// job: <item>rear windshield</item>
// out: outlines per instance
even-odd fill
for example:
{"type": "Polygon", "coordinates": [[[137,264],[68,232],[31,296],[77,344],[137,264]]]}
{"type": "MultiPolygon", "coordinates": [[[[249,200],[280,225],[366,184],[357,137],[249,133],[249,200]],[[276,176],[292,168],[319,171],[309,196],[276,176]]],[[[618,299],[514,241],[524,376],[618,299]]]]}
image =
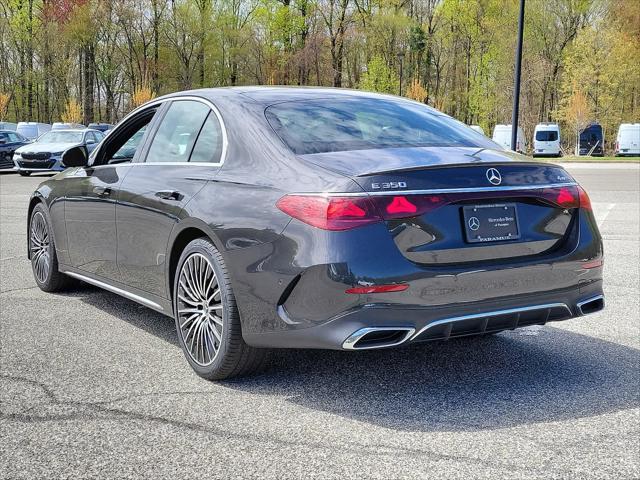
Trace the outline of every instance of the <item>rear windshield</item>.
{"type": "Polygon", "coordinates": [[[365,98],[347,98],[345,99],[321,99],[309,101],[287,102],[273,105],[265,110],[267,120],[288,147],[296,154],[308,154],[354,150],[408,147],[458,147],[501,148],[485,137],[462,123],[419,104],[407,101],[365,98]]]}
{"type": "Polygon", "coordinates": [[[588,127],[580,133],[580,141],[596,141],[602,138],[602,128],[598,125],[588,127]]]}
{"type": "Polygon", "coordinates": [[[558,132],[556,131],[546,131],[542,130],[536,132],[536,140],[539,141],[557,141],[558,139],[558,132]]]}

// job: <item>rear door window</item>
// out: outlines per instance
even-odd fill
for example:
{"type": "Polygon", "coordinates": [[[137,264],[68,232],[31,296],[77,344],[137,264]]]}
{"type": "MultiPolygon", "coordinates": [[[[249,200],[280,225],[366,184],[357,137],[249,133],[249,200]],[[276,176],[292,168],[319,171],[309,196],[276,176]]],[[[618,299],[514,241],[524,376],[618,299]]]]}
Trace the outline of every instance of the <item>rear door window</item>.
{"type": "Polygon", "coordinates": [[[199,134],[191,155],[190,162],[199,163],[217,163],[221,162],[223,142],[222,130],[217,117],[212,110],[208,116],[199,134]]]}
{"type": "Polygon", "coordinates": [[[146,163],[176,163],[187,162],[196,139],[211,109],[199,101],[179,100],[171,103],[160,123],[148,151],[146,159],[146,163]]]}

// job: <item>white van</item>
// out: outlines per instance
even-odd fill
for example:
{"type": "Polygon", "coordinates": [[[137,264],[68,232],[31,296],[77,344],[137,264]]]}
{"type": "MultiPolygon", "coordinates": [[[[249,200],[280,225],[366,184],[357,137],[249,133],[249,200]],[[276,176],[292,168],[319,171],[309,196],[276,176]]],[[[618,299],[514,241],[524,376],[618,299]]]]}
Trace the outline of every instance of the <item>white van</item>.
{"type": "Polygon", "coordinates": [[[535,128],[534,132],[533,147],[533,156],[546,156],[559,157],[561,154],[560,141],[560,130],[558,124],[554,123],[539,123],[535,128]]]}
{"type": "Polygon", "coordinates": [[[481,126],[477,125],[470,125],[470,128],[479,133],[483,135],[485,135],[484,131],[481,126]]]}
{"type": "Polygon", "coordinates": [[[615,148],[615,156],[640,156],[640,123],[634,123],[632,124],[621,124],[618,131],[615,148]]]}
{"type": "Polygon", "coordinates": [[[17,124],[9,122],[0,122],[0,130],[9,130],[16,131],[17,127],[17,124]]]}
{"type": "Polygon", "coordinates": [[[17,132],[31,140],[33,140],[37,138],[41,135],[51,130],[51,125],[43,123],[33,122],[19,122],[16,130],[17,132]]]}
{"type": "MultiPolygon", "coordinates": [[[[499,124],[495,126],[492,139],[497,143],[507,150],[511,150],[511,137],[512,125],[503,125],[499,124]]],[[[516,152],[521,153],[526,153],[526,140],[522,128],[518,126],[517,133],[516,152]]]]}

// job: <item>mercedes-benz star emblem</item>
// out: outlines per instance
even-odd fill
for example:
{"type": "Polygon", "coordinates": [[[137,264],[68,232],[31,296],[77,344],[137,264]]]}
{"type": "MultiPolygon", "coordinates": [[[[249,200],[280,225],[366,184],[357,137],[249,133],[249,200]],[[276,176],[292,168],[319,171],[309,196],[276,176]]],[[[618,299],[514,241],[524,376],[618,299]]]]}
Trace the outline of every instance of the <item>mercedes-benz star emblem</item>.
{"type": "Polygon", "coordinates": [[[473,231],[479,230],[480,224],[479,220],[476,216],[469,218],[468,223],[469,228],[473,231]]]}
{"type": "Polygon", "coordinates": [[[486,172],[486,177],[490,183],[494,185],[500,185],[502,180],[500,172],[495,168],[489,168],[486,172]]]}

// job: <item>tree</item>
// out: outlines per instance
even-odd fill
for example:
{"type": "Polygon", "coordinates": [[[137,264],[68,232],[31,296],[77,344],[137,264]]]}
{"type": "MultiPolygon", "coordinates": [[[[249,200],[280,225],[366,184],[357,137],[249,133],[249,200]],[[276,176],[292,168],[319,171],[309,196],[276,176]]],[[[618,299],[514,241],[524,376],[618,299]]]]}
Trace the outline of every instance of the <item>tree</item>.
{"type": "Polygon", "coordinates": [[[64,111],[61,115],[61,120],[66,123],[80,123],[83,119],[83,115],[81,107],[79,103],[74,99],[70,99],[67,103],[64,111]]]}
{"type": "Polygon", "coordinates": [[[366,73],[362,77],[360,85],[360,89],[376,92],[397,94],[399,90],[399,79],[395,71],[386,64],[382,57],[376,56],[368,64],[366,73]]]}
{"type": "Polygon", "coordinates": [[[589,107],[587,97],[580,87],[574,84],[572,93],[567,99],[561,110],[561,116],[572,129],[575,134],[575,155],[579,155],[579,141],[580,133],[589,125],[592,113],[589,107]]]}

